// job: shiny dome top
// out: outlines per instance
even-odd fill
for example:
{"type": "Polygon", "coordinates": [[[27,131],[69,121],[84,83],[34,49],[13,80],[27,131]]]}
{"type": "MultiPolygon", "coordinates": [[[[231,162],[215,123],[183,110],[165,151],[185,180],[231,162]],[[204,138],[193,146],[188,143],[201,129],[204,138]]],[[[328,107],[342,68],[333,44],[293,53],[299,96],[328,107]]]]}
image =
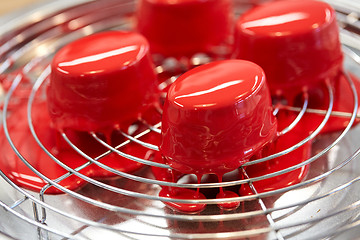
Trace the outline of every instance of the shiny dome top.
{"type": "Polygon", "coordinates": [[[309,0],[303,0],[299,1],[295,0],[284,0],[261,5],[248,12],[241,17],[238,22],[238,27],[249,34],[257,34],[277,36],[284,36],[304,33],[327,25],[335,20],[335,14],[331,6],[324,2],[309,0]]]}
{"type": "Polygon", "coordinates": [[[146,39],[141,34],[130,32],[122,32],[112,31],[92,35],[84,38],[82,38],[67,45],[58,52],[54,58],[52,65],[52,69],[56,69],[60,74],[80,76],[115,72],[132,65],[144,57],[148,51],[149,46],[146,39]]]}
{"type": "Polygon", "coordinates": [[[206,108],[226,106],[234,104],[243,100],[255,93],[265,81],[265,75],[262,69],[257,65],[251,62],[243,60],[223,60],[200,66],[189,71],[180,76],[174,83],[169,90],[167,99],[180,107],[189,108],[206,108]]]}

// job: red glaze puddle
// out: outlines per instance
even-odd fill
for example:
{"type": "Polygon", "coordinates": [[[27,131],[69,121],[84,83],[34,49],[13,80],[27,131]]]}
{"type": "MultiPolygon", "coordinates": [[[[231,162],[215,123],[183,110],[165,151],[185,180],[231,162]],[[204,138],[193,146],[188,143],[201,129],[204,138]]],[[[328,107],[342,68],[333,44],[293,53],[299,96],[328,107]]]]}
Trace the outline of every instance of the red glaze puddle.
{"type": "MultiPolygon", "coordinates": [[[[240,202],[236,201],[232,201],[234,202],[230,202],[220,203],[218,204],[219,208],[220,208],[227,211],[233,210],[238,208],[240,204],[240,202]]],[[[235,193],[236,192],[220,189],[220,191],[216,196],[217,199],[226,198],[235,198],[239,196],[235,193]]]]}
{"type": "MultiPolygon", "coordinates": [[[[207,199],[203,194],[199,192],[199,189],[195,190],[193,189],[189,189],[174,187],[163,186],[159,194],[160,197],[164,197],[176,199],[207,199]]],[[[179,171],[157,167],[152,167],[152,171],[156,179],[161,181],[172,182],[177,182],[184,174],[179,172],[179,171]]],[[[206,208],[206,204],[186,204],[173,202],[169,201],[163,203],[175,210],[182,212],[191,213],[195,213],[200,212],[206,208]]],[[[157,152],[154,158],[154,162],[165,163],[160,153],[161,152],[157,152]]],[[[199,177],[198,180],[199,183],[199,177]]]]}
{"type": "MultiPolygon", "coordinates": [[[[21,68],[20,70],[16,71],[13,73],[0,75],[0,84],[1,84],[0,88],[2,87],[5,93],[9,91],[13,82],[16,77],[21,77],[21,84],[17,87],[13,93],[12,97],[9,102],[8,107],[7,107],[9,111],[15,109],[23,104],[27,101],[27,97],[30,93],[32,88],[32,85],[29,78],[24,74],[23,73],[21,68]]],[[[4,102],[0,100],[0,109],[3,109],[3,106],[4,102]]]]}
{"type": "MultiPolygon", "coordinates": [[[[287,154],[265,162],[247,166],[245,169],[249,178],[257,177],[283,170],[307,160],[311,155],[311,140],[297,149],[287,154]]],[[[279,189],[301,182],[305,178],[309,168],[306,164],[305,166],[284,174],[254,182],[253,185],[258,193],[279,189]]],[[[310,133],[303,127],[308,127],[306,121],[300,121],[298,125],[292,130],[286,134],[280,136],[270,149],[264,149],[260,157],[265,157],[284,150],[296,144],[307,137],[310,133]]],[[[279,127],[281,129],[286,127],[295,119],[296,115],[281,111],[277,115],[279,127]]],[[[239,190],[240,195],[249,195],[254,194],[249,185],[244,183],[239,190]]],[[[240,179],[247,179],[240,170],[240,179]]]]}
{"type": "MultiPolygon", "coordinates": [[[[49,179],[55,179],[67,173],[68,172],[50,159],[38,145],[31,134],[26,119],[26,105],[24,105],[17,110],[11,113],[7,120],[8,128],[11,138],[15,146],[25,159],[35,168],[46,175],[49,179]]],[[[39,192],[46,183],[26,166],[19,158],[11,148],[4,134],[4,130],[0,130],[0,150],[1,154],[0,161],[1,170],[13,181],[19,186],[39,192]]],[[[47,111],[46,104],[42,103],[35,103],[33,110],[33,119],[38,136],[49,150],[56,146],[56,132],[45,122],[50,123],[47,111]]],[[[61,153],[57,153],[57,148],[51,151],[59,158],[63,159],[65,164],[74,169],[87,161],[72,153],[65,151],[61,153]]],[[[84,184],[83,180],[74,176],[72,176],[60,182],[61,185],[69,189],[76,190],[84,184]]],[[[55,188],[50,188],[46,193],[54,194],[62,192],[55,188]]]]}
{"type": "MultiPolygon", "coordinates": [[[[162,189],[159,194],[160,197],[166,197],[174,199],[187,199],[191,200],[191,199],[195,200],[200,199],[206,199],[206,197],[201,193],[195,190],[188,189],[168,188],[162,188],[162,189]]],[[[206,206],[206,204],[188,204],[172,202],[165,202],[166,205],[180,212],[193,213],[201,212],[206,206]]]]}
{"type": "MultiPolygon", "coordinates": [[[[311,153],[311,141],[290,153],[272,160],[246,167],[246,171],[249,177],[256,177],[279,171],[300,163],[309,158],[311,153]]],[[[267,179],[255,182],[253,184],[257,192],[263,192],[278,189],[298,183],[302,181],[308,172],[309,166],[307,165],[291,172],[267,179]]],[[[301,121],[293,130],[277,139],[274,144],[263,149],[257,156],[258,158],[270,155],[286,149],[298,143],[309,135],[309,131],[313,131],[313,129],[307,128],[304,132],[304,127],[307,123],[305,121],[301,121]]],[[[153,167],[152,170],[156,179],[169,182],[177,182],[184,174],[177,171],[153,167]]],[[[215,192],[217,198],[233,198],[238,196],[233,190],[211,189],[210,190],[202,191],[205,197],[212,198],[215,192]]],[[[296,117],[296,115],[290,112],[284,111],[280,111],[277,116],[278,120],[278,125],[281,130],[289,125],[296,117]]],[[[184,196],[189,197],[186,199],[193,199],[196,197],[197,191],[187,189],[178,188],[176,193],[182,195],[181,192],[184,191],[184,196]],[[189,195],[192,192],[194,196],[189,195]]],[[[218,204],[219,208],[226,210],[234,210],[241,204],[235,201],[226,203],[218,204]]],[[[250,189],[249,185],[245,184],[240,187],[239,192],[241,196],[253,194],[252,190],[250,189]]],[[[181,204],[171,204],[168,202],[164,202],[168,206],[179,211],[184,211],[181,204]]],[[[158,152],[153,159],[157,162],[165,163],[163,159],[158,152]]],[[[166,193],[168,197],[174,197],[170,194],[168,194],[168,187],[163,187],[161,194],[163,195],[166,193]]],[[[240,172],[238,179],[244,179],[245,177],[240,172]]],[[[222,174],[218,174],[218,180],[220,176],[220,180],[222,174]]]]}
{"type": "MultiPolygon", "coordinates": [[[[67,171],[55,162],[41,149],[32,136],[28,127],[26,113],[26,105],[22,105],[15,111],[10,114],[7,120],[8,128],[11,138],[16,148],[31,165],[47,177],[53,180],[67,173],[67,171]]],[[[48,115],[46,102],[34,102],[32,110],[32,118],[35,130],[41,142],[55,157],[68,166],[74,169],[86,163],[87,160],[74,151],[50,125],[50,119],[48,115]]],[[[11,148],[4,134],[4,129],[0,130],[0,169],[13,181],[18,185],[25,188],[36,191],[41,190],[46,183],[26,166],[19,158],[11,148]]],[[[95,157],[105,152],[107,149],[95,141],[89,134],[82,132],[74,132],[68,131],[67,134],[69,139],[80,149],[90,156],[95,157]]],[[[134,171],[142,167],[142,164],[124,158],[114,153],[112,153],[98,160],[109,167],[119,171],[126,172],[134,171]]],[[[126,146],[121,148],[119,151],[145,159],[151,159],[153,151],[149,150],[134,143],[131,143],[126,146]]],[[[87,176],[99,179],[103,179],[118,176],[94,164],[92,164],[79,172],[87,176]]],[[[71,176],[60,182],[61,185],[70,190],[75,190],[81,187],[86,182],[75,176],[71,176]]],[[[122,135],[114,133],[111,140],[113,145],[117,144],[124,141],[122,135]]],[[[63,192],[51,186],[46,192],[48,194],[58,194],[63,192]]]]}
{"type": "MultiPolygon", "coordinates": [[[[334,94],[334,100],[333,111],[343,112],[350,114],[354,111],[354,104],[353,93],[351,88],[346,78],[342,73],[340,75],[332,85],[333,90],[334,94]]],[[[309,90],[309,108],[327,110],[329,105],[329,97],[328,90],[324,87],[322,88],[309,90]]],[[[331,116],[330,118],[320,133],[329,133],[344,130],[350,121],[350,117],[345,117],[331,116]]],[[[325,114],[321,115],[307,112],[304,116],[304,121],[307,123],[303,123],[303,127],[310,129],[315,129],[321,122],[324,118],[325,114]]],[[[360,97],[360,81],[354,74],[349,74],[355,86],[358,98],[360,97]]],[[[354,126],[360,122],[360,118],[355,118],[354,126]]],[[[358,103],[359,110],[358,108],[357,114],[360,114],[360,100],[358,103]]],[[[298,106],[300,104],[294,103],[298,106]]]]}

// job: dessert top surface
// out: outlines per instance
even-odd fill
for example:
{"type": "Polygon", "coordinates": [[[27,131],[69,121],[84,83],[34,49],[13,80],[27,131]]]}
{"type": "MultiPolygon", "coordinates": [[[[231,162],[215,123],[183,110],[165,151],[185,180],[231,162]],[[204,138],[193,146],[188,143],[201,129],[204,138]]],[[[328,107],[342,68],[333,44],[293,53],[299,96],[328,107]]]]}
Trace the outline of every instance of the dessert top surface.
{"type": "Polygon", "coordinates": [[[285,0],[281,1],[277,1],[264,4],[257,7],[240,17],[236,26],[246,33],[251,35],[256,34],[276,36],[285,36],[304,33],[316,30],[334,21],[335,17],[335,13],[331,6],[323,2],[311,0],[304,0],[300,1],[294,0],[285,0]]]}
{"type": "Polygon", "coordinates": [[[128,67],[136,63],[145,56],[148,51],[148,44],[146,39],[141,35],[137,33],[112,31],[92,35],[82,38],[71,43],[62,48],[54,57],[52,65],[52,70],[62,74],[79,76],[116,72],[128,67]]]}
{"type": "Polygon", "coordinates": [[[178,78],[169,89],[168,96],[168,100],[179,107],[184,108],[200,108],[205,109],[217,107],[224,107],[231,106],[241,101],[254,94],[265,81],[265,75],[262,69],[257,65],[251,62],[242,60],[224,60],[222,61],[213,62],[193,69],[185,73],[178,78]]]}

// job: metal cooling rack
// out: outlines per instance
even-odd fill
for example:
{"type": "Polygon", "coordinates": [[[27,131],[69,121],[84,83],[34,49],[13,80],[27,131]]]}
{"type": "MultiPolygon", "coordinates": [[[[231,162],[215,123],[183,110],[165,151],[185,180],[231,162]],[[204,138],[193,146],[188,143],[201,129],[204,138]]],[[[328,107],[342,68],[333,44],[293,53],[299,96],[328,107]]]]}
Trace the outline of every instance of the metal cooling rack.
{"type": "MultiPolygon", "coordinates": [[[[12,84],[3,100],[2,127],[7,131],[8,105],[14,97],[13,92],[22,84],[23,76],[28,77],[34,83],[27,99],[28,113],[28,124],[33,136],[38,143],[56,163],[62,166],[68,173],[57,179],[48,179],[45,172],[40,172],[23,158],[20,151],[12,146],[20,159],[34,172],[48,183],[40,193],[24,190],[15,184],[0,171],[0,238],[33,239],[247,239],[352,239],[358,235],[360,204],[360,167],[360,127],[350,128],[357,117],[358,100],[352,80],[347,76],[348,83],[353,91],[354,108],[352,113],[336,112],[332,110],[334,98],[331,87],[328,87],[330,104],[327,110],[310,109],[306,97],[302,108],[286,106],[289,111],[298,112],[298,117],[281,134],[289,134],[307,111],[323,116],[323,121],[311,134],[297,144],[286,150],[268,157],[247,163],[247,165],[254,164],[270,160],[292,151],[309,141],[314,141],[313,153],[309,159],[288,169],[259,177],[216,183],[197,184],[183,183],[172,183],[155,180],[151,173],[150,166],[169,168],[167,165],[156,163],[128,155],[120,151],[120,147],[132,142],[157,152],[159,147],[142,141],[139,137],[151,133],[160,134],[161,123],[152,126],[148,125],[148,129],[134,137],[126,134],[127,140],[115,148],[109,147],[109,151],[96,158],[89,157],[74,145],[64,133],[61,137],[89,162],[76,169],[71,169],[53,156],[41,143],[33,126],[31,115],[35,94],[39,92],[50,71],[48,66],[54,53],[62,46],[78,38],[100,31],[112,29],[132,29],[133,15],[135,3],[129,0],[77,1],[62,1],[58,0],[47,3],[19,17],[13,18],[0,27],[0,74],[9,74],[22,67],[22,73],[14,75],[12,84]],[[160,186],[171,186],[191,188],[214,188],[238,186],[242,184],[248,184],[254,193],[250,196],[243,196],[233,199],[177,200],[158,197],[160,186]],[[303,182],[277,190],[259,194],[252,183],[261,180],[280,175],[301,167],[310,164],[310,172],[303,182]],[[148,165],[141,170],[130,174],[119,172],[97,161],[109,152],[115,152],[134,161],[148,165]],[[165,206],[161,201],[172,201],[182,203],[208,203],[207,210],[199,214],[184,214],[173,211],[165,206]],[[79,171],[93,163],[120,176],[119,178],[107,181],[99,181],[82,175],[79,171]],[[351,121],[344,131],[324,136],[318,135],[331,116],[347,116],[351,121]],[[69,177],[75,175],[86,180],[87,184],[79,191],[70,191],[57,183],[61,180],[69,177]],[[238,209],[226,212],[216,207],[216,204],[235,200],[242,202],[238,209]],[[47,195],[48,187],[56,187],[64,193],[59,195],[47,195]]],[[[358,19],[360,12],[360,4],[349,1],[328,1],[336,8],[346,57],[346,69],[360,76],[360,23],[358,19]]],[[[237,15],[251,5],[248,1],[235,1],[237,15]]],[[[166,62],[156,68],[159,73],[182,63],[173,62],[169,66],[166,62]]],[[[200,55],[192,59],[193,64],[206,61],[206,57],[200,55]]],[[[11,133],[7,134],[7,141],[12,144],[11,133]]],[[[107,145],[93,133],[94,138],[102,144],[107,145]]],[[[163,85],[173,81],[175,77],[171,77],[163,85]]]]}

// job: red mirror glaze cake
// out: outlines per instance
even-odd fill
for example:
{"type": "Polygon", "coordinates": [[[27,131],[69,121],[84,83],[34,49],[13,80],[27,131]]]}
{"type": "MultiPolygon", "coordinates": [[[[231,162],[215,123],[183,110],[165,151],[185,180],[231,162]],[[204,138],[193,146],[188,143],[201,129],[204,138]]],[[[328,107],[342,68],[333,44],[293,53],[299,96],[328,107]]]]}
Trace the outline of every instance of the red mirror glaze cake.
{"type": "Polygon", "coordinates": [[[69,129],[84,131],[105,131],[120,127],[124,130],[139,117],[143,111],[157,102],[157,92],[156,79],[149,53],[149,46],[147,40],[138,33],[128,32],[111,31],[97,34],[82,38],[67,45],[56,54],[51,65],[52,71],[47,95],[50,115],[55,126],[58,130],[69,129]]]}
{"type": "MultiPolygon", "coordinates": [[[[271,94],[277,99],[286,100],[287,105],[300,107],[303,103],[302,95],[306,92],[309,97],[308,107],[327,111],[330,104],[330,96],[327,84],[332,88],[334,98],[332,111],[352,113],[354,108],[353,92],[343,72],[343,57],[335,11],[330,5],[322,1],[310,0],[298,1],[286,0],[272,1],[258,6],[240,16],[236,24],[235,35],[235,50],[234,57],[255,62],[261,66],[266,73],[271,94]]],[[[322,133],[332,132],[342,130],[349,124],[351,118],[332,116],[322,130],[322,133]]],[[[308,121],[304,124],[304,129],[309,129],[310,132],[314,131],[324,119],[323,115],[307,113],[304,118],[308,121]]],[[[355,77],[351,75],[358,97],[360,90],[360,83],[355,77]]]]}
{"type": "Polygon", "coordinates": [[[151,52],[161,54],[165,56],[190,56],[196,53],[203,52],[207,53],[212,51],[218,46],[224,44],[229,36],[232,24],[232,0],[140,0],[138,5],[137,16],[137,30],[141,33],[148,39],[151,47],[151,52]]]}
{"type": "Polygon", "coordinates": [[[263,70],[256,64],[241,60],[225,60],[211,63],[195,68],[180,76],[170,87],[164,109],[162,124],[162,138],[161,151],[170,166],[182,173],[193,173],[198,175],[210,173],[221,174],[234,170],[247,161],[253,155],[276,137],[277,123],[272,111],[271,101],[263,70]]]}
{"type": "Polygon", "coordinates": [[[236,23],[235,38],[235,57],[241,59],[252,61],[260,65],[266,73],[270,89],[273,95],[278,94],[287,95],[291,100],[292,95],[300,93],[303,89],[310,88],[319,87],[324,80],[334,78],[342,67],[343,54],[342,55],[338,29],[335,12],[329,4],[323,2],[310,0],[298,1],[281,0],[267,3],[254,8],[241,16],[236,23]]]}

